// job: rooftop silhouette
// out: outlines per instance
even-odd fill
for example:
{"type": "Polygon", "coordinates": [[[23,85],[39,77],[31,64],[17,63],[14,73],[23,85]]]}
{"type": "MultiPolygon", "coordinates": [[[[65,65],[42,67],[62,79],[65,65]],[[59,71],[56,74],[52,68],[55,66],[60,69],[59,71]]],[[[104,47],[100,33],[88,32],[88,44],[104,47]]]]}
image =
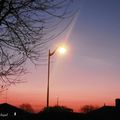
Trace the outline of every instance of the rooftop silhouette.
{"type": "Polygon", "coordinates": [[[24,118],[30,115],[30,113],[19,108],[14,106],[7,103],[2,103],[4,104],[0,104],[0,119],[3,118],[8,118],[6,119],[11,118],[17,119],[18,118],[23,118],[24,116],[24,118]]]}
{"type": "Polygon", "coordinates": [[[20,120],[18,119],[27,120],[25,119],[30,120],[61,120],[115,120],[120,119],[120,110],[119,105],[120,100],[118,99],[116,99],[115,102],[116,103],[115,106],[107,106],[105,105],[95,110],[85,113],[77,113],[72,111],[72,109],[62,106],[57,106],[46,108],[44,108],[41,112],[37,113],[33,113],[33,114],[23,110],[19,108],[12,105],[6,103],[0,104],[0,119],[4,118],[5,119],[7,120],[12,118],[12,120],[20,120]]]}

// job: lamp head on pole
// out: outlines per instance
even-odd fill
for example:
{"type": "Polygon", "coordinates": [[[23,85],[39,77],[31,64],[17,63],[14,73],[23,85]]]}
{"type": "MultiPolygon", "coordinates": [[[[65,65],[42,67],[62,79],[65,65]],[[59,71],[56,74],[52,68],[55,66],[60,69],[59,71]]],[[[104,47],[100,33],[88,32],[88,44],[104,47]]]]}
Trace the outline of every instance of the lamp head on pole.
{"type": "Polygon", "coordinates": [[[52,52],[51,53],[49,49],[49,56],[51,56],[55,54],[55,52],[59,53],[60,55],[64,55],[67,51],[67,47],[65,45],[61,45],[63,46],[56,47],[56,49],[52,52]]]}

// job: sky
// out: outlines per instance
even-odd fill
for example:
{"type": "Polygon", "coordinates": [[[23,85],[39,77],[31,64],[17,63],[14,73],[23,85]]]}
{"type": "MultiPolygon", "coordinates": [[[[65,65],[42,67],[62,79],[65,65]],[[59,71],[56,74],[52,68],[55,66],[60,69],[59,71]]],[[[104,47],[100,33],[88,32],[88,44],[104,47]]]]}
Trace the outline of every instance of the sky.
{"type": "MultiPolygon", "coordinates": [[[[57,98],[59,98],[59,105],[66,106],[72,108],[77,111],[84,105],[92,105],[103,106],[104,104],[109,105],[114,105],[115,98],[120,98],[120,86],[119,88],[120,82],[120,0],[80,0],[80,3],[73,6],[74,7],[79,7],[80,9],[79,13],[66,33],[68,34],[62,36],[63,41],[67,44],[68,49],[66,55],[64,56],[57,55],[57,53],[51,57],[51,61],[50,82],[50,105],[53,106],[57,104],[57,98]]],[[[18,106],[23,103],[28,103],[32,105],[36,110],[39,110],[46,106],[46,100],[47,78],[47,65],[42,65],[36,68],[32,65],[28,67],[30,72],[24,76],[24,80],[28,82],[16,85],[13,85],[8,91],[1,96],[1,103],[6,101],[6,93],[7,95],[7,102],[14,105],[18,106]]]]}

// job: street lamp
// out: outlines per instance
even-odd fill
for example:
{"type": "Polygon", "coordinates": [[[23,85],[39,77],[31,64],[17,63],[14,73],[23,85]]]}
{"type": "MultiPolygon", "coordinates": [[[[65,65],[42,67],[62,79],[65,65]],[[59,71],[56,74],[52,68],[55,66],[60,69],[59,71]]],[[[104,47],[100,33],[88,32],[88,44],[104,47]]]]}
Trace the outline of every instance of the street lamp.
{"type": "Polygon", "coordinates": [[[50,57],[54,55],[57,50],[59,50],[57,51],[61,54],[65,54],[66,50],[64,47],[60,47],[56,48],[52,53],[49,49],[48,56],[48,75],[47,88],[47,109],[49,106],[49,87],[50,73],[50,57]]]}

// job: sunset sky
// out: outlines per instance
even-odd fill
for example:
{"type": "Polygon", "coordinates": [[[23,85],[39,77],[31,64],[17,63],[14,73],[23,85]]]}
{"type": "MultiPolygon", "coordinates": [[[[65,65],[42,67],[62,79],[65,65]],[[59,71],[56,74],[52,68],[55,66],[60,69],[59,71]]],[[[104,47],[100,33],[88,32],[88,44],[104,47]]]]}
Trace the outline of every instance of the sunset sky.
{"type": "MultiPolygon", "coordinates": [[[[52,59],[51,65],[50,88],[50,105],[56,105],[57,97],[59,98],[59,105],[66,106],[72,108],[77,111],[79,110],[81,106],[88,104],[102,106],[105,102],[107,106],[108,105],[114,105],[114,98],[120,98],[120,0],[80,0],[80,4],[72,7],[79,7],[80,10],[72,24],[66,33],[61,37],[66,44],[68,48],[66,55],[62,56],[56,54],[50,58],[52,59]]],[[[7,93],[8,103],[15,105],[19,105],[23,103],[30,103],[35,109],[39,110],[46,106],[47,69],[47,65],[42,65],[36,68],[32,65],[28,67],[30,73],[26,74],[24,80],[28,82],[14,85],[9,89],[7,93]]],[[[5,95],[0,97],[1,103],[5,101],[5,95]]],[[[50,45],[54,47],[54,44],[50,45]]]]}

